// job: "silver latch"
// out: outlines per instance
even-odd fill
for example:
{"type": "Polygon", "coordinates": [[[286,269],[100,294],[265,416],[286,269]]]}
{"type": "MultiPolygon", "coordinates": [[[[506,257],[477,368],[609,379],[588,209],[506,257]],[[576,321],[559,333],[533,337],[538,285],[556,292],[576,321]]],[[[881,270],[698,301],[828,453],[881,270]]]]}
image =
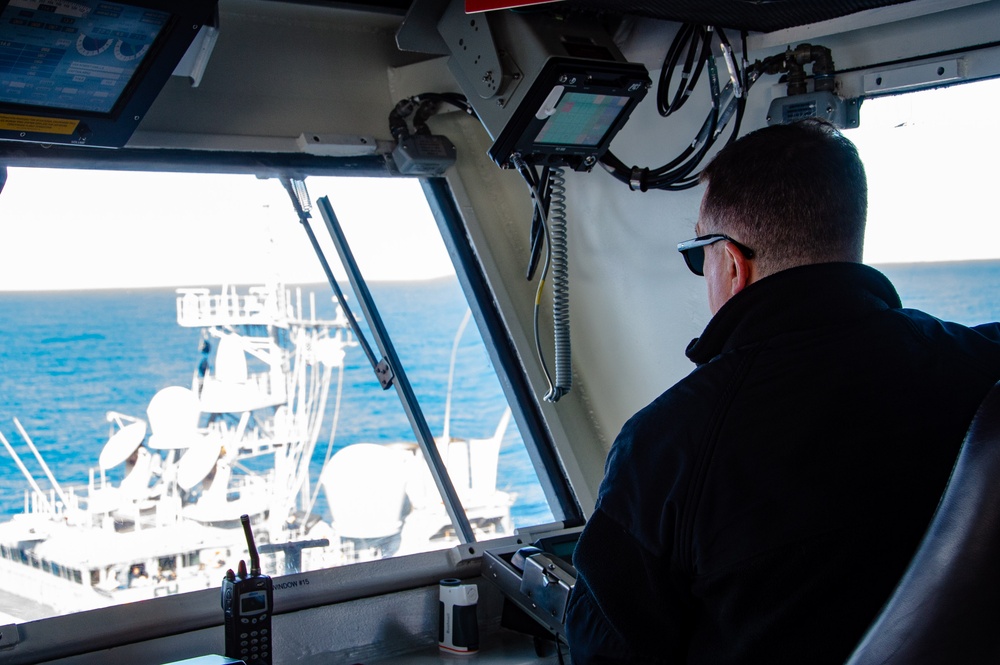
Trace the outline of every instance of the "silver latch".
{"type": "Polygon", "coordinates": [[[575,571],[561,560],[544,553],[539,553],[528,557],[525,562],[520,591],[531,599],[532,603],[548,614],[557,622],[563,623],[570,594],[575,584],[576,578],[575,571]]]}

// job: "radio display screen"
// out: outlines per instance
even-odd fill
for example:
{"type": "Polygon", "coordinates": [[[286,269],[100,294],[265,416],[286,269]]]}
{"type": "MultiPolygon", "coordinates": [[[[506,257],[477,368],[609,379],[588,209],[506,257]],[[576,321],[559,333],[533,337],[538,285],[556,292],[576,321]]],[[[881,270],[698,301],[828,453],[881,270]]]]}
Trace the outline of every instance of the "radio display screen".
{"type": "Polygon", "coordinates": [[[265,591],[252,591],[240,595],[240,613],[244,615],[256,614],[267,610],[267,597],[265,591]]]}

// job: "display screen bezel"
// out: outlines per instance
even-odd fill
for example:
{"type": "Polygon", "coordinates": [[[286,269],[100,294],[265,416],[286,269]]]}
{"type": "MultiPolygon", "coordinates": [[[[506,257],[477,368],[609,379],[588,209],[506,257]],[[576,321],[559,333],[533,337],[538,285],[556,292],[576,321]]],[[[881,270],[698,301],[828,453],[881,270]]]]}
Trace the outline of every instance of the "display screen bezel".
{"type": "Polygon", "coordinates": [[[157,41],[166,30],[172,18],[170,12],[106,0],[76,0],[58,5],[28,0],[13,0],[0,10],[0,103],[30,107],[57,108],[70,113],[90,113],[109,116],[119,107],[132,82],[141,71],[146,58],[152,55],[157,41]]]}
{"type": "Polygon", "coordinates": [[[255,590],[253,591],[245,592],[240,595],[240,612],[241,616],[250,616],[263,613],[269,610],[266,590],[255,590]]]}
{"type": "MultiPolygon", "coordinates": [[[[113,147],[124,146],[173,72],[202,27],[215,21],[217,0],[112,0],[101,2],[91,0],[81,4],[106,8],[123,7],[133,12],[148,11],[165,18],[161,28],[128,76],[128,80],[120,85],[114,102],[102,108],[68,105],[37,100],[15,100],[8,96],[0,100],[0,140],[113,147]]],[[[18,11],[31,12],[30,5],[45,5],[44,0],[35,3],[30,0],[0,0],[0,15],[7,20],[18,11]]],[[[0,87],[17,77],[0,73],[0,87]]],[[[40,38],[44,33],[34,33],[34,48],[43,48],[40,38]]],[[[52,29],[53,43],[66,44],[64,40],[52,29]]],[[[116,40],[106,48],[115,48],[116,40]]]]}
{"type": "Polygon", "coordinates": [[[554,57],[548,60],[489,150],[490,158],[504,169],[514,166],[511,156],[516,155],[527,164],[567,165],[576,170],[589,170],[607,150],[611,141],[646,94],[650,85],[648,73],[642,65],[634,63],[583,60],[574,58],[554,57]],[[554,141],[545,138],[550,123],[570,120],[568,116],[560,116],[560,107],[569,94],[578,99],[592,99],[611,98],[624,100],[612,117],[602,118],[600,128],[590,133],[586,141],[554,141]]]}

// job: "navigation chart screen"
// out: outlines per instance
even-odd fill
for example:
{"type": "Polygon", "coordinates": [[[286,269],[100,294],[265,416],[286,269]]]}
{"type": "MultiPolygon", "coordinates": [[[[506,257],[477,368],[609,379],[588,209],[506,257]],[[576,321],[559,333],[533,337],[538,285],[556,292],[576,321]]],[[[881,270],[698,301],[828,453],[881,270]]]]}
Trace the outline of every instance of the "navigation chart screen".
{"type": "Polygon", "coordinates": [[[568,92],[561,99],[553,114],[548,120],[535,139],[535,143],[594,146],[598,145],[619,116],[629,101],[628,97],[601,94],[597,95],[577,92],[568,92]]]}
{"type": "Polygon", "coordinates": [[[112,111],[152,45],[170,18],[170,13],[150,9],[94,0],[12,0],[0,14],[0,102],[107,114],[112,111]]]}

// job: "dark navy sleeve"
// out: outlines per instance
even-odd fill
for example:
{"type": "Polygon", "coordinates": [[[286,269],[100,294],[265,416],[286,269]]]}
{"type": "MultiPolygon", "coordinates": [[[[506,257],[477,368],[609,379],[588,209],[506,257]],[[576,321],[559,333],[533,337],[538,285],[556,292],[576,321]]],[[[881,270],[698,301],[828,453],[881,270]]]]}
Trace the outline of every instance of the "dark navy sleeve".
{"type": "Polygon", "coordinates": [[[687,594],[669,582],[665,563],[648,552],[599,508],[588,522],[574,555],[574,560],[579,576],[570,601],[567,616],[567,636],[574,665],[617,663],[682,663],[687,636],[684,626],[687,621],[682,600],[687,594]]]}
{"type": "Polygon", "coordinates": [[[972,329],[993,341],[1000,341],[1000,323],[993,322],[991,323],[987,323],[975,326],[972,329]]]}
{"type": "MultiPolygon", "coordinates": [[[[627,421],[610,449],[596,507],[581,535],[572,559],[579,576],[567,613],[567,634],[574,665],[605,663],[685,663],[696,611],[692,599],[692,571],[681,532],[681,510],[692,471],[699,466],[693,457],[710,407],[702,395],[705,382],[700,378],[693,388],[687,380],[669,389],[627,421]]],[[[696,369],[692,376],[704,373],[696,369]]]]}
{"type": "Polygon", "coordinates": [[[572,662],[576,665],[594,665],[604,663],[626,663],[635,661],[635,656],[629,647],[604,616],[586,583],[586,578],[581,577],[576,582],[568,609],[566,628],[572,662]]]}

